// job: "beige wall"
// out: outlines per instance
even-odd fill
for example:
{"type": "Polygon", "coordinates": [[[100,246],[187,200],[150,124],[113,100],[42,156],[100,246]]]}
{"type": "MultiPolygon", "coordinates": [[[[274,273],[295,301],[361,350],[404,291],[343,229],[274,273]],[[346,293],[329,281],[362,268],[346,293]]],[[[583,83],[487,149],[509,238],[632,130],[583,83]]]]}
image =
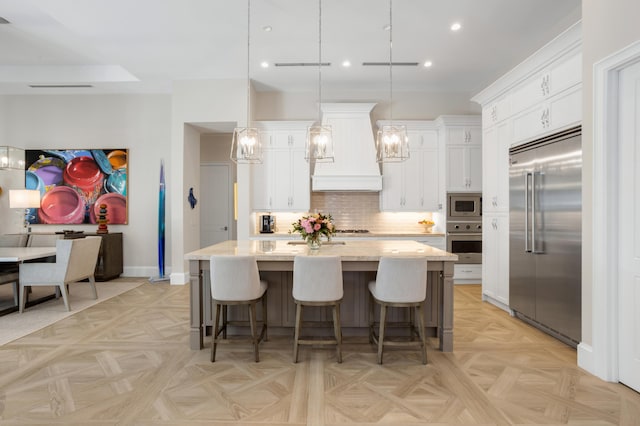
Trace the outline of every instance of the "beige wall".
{"type": "Polygon", "coordinates": [[[636,40],[640,39],[640,0],[582,0],[583,57],[583,269],[583,289],[582,293],[583,303],[582,341],[587,344],[592,344],[592,263],[597,260],[592,257],[592,218],[593,156],[593,65],[600,60],[621,49],[636,40]]]}

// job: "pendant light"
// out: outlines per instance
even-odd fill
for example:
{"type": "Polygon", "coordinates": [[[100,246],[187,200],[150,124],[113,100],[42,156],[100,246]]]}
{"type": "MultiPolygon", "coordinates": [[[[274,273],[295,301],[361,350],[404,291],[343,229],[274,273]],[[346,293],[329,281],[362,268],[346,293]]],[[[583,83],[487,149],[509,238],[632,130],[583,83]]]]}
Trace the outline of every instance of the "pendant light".
{"type": "Polygon", "coordinates": [[[316,126],[309,127],[307,136],[306,145],[305,159],[310,162],[334,162],[334,151],[332,133],[332,129],[330,125],[323,125],[321,120],[322,86],[322,75],[321,71],[322,65],[322,0],[318,0],[319,12],[318,14],[319,18],[318,31],[319,35],[318,42],[319,46],[318,51],[318,121],[316,126]]]}
{"type": "Polygon", "coordinates": [[[251,0],[247,0],[247,94],[247,108],[246,127],[238,127],[234,128],[230,157],[235,163],[241,164],[262,163],[262,152],[260,139],[258,129],[249,126],[250,122],[251,99],[250,74],[250,22],[251,0]]]}
{"type": "Polygon", "coordinates": [[[402,125],[394,125],[393,120],[393,76],[392,71],[393,67],[392,56],[392,34],[393,30],[392,13],[392,0],[389,0],[389,88],[389,105],[390,123],[381,127],[377,133],[376,145],[377,151],[377,162],[400,162],[409,159],[409,148],[406,127],[402,125]]]}

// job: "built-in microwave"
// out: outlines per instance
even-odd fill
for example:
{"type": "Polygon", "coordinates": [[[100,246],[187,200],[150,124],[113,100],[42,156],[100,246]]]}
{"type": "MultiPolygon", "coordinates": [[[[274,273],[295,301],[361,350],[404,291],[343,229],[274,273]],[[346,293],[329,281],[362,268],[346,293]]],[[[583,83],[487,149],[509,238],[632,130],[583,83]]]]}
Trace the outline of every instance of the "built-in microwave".
{"type": "Polygon", "coordinates": [[[448,209],[447,213],[449,220],[453,219],[453,220],[481,218],[482,214],[482,193],[448,193],[448,209]]]}

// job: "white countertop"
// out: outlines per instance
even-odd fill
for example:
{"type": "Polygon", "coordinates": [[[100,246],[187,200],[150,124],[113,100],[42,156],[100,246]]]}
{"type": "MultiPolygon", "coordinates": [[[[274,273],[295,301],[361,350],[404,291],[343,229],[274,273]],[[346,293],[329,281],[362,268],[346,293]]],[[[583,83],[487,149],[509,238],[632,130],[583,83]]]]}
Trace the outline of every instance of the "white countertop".
{"type": "Polygon", "coordinates": [[[439,249],[410,240],[386,240],[364,239],[360,241],[333,241],[329,243],[325,242],[319,250],[310,250],[302,240],[293,241],[283,240],[230,240],[185,254],[185,260],[208,260],[211,255],[255,255],[259,261],[292,261],[296,255],[339,255],[343,261],[378,261],[381,256],[401,256],[424,257],[428,260],[437,261],[456,261],[458,256],[439,249]]]}

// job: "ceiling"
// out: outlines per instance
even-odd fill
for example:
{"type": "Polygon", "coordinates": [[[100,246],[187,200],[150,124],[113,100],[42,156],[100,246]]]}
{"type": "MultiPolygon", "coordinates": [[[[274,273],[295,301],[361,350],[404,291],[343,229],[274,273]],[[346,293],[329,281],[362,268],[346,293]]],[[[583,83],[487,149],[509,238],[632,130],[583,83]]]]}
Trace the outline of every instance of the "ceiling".
{"type": "MultiPolygon", "coordinates": [[[[258,91],[318,91],[319,5],[317,0],[251,0],[250,50],[247,41],[247,1],[239,0],[0,0],[0,16],[11,23],[0,25],[0,94],[85,93],[171,93],[171,81],[189,79],[246,79],[248,55],[250,59],[250,77],[258,91]],[[81,88],[34,88],[29,85],[79,85],[92,86],[81,88]],[[275,67],[275,62],[316,64],[302,67],[275,67]],[[260,67],[261,61],[269,61],[269,68],[260,67]]],[[[418,62],[417,66],[393,65],[393,91],[462,92],[474,94],[484,88],[579,19],[581,14],[580,0],[394,0],[393,5],[393,62],[418,62]],[[460,31],[452,32],[449,26],[456,21],[463,25],[460,31]],[[421,65],[428,60],[434,63],[429,69],[421,65]]],[[[363,61],[389,63],[389,31],[383,28],[389,23],[389,0],[322,0],[322,61],[332,65],[322,67],[322,90],[388,90],[390,78],[389,66],[362,66],[363,61]],[[340,64],[347,59],[353,64],[347,69],[340,64]]]]}

